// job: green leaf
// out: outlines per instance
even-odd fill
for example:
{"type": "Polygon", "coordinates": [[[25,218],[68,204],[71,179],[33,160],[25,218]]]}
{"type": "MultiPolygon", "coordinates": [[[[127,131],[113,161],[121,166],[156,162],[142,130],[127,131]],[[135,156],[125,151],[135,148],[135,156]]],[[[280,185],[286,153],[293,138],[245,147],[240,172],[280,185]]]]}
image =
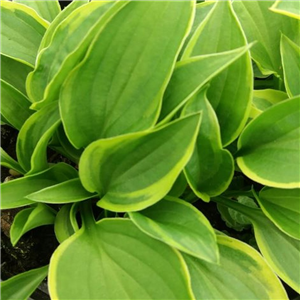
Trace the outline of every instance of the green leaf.
{"type": "Polygon", "coordinates": [[[211,105],[206,97],[207,88],[205,88],[189,101],[182,111],[182,115],[188,115],[202,110],[202,117],[201,126],[197,138],[194,150],[192,156],[184,170],[187,179],[195,194],[204,201],[209,202],[211,196],[215,196],[219,195],[227,189],[233,177],[234,169],[234,161],[232,156],[228,150],[224,150],[222,146],[219,123],[216,115],[211,105]]]}
{"type": "Polygon", "coordinates": [[[139,230],[130,220],[122,219],[104,219],[94,224],[91,214],[86,225],[57,248],[51,259],[49,274],[49,291],[52,299],[169,299],[187,299],[194,299],[190,287],[189,276],[181,254],[167,245],[148,236],[139,230]]]}
{"type": "Polygon", "coordinates": [[[48,168],[47,155],[47,146],[50,139],[59,125],[60,123],[60,117],[58,108],[57,103],[52,103],[45,107],[41,110],[35,113],[26,121],[24,125],[21,129],[17,141],[17,154],[18,160],[23,169],[27,171],[29,175],[30,174],[36,173],[48,168]]]}
{"type": "Polygon", "coordinates": [[[25,95],[26,95],[26,91],[25,86],[26,79],[29,72],[33,70],[32,67],[28,66],[28,65],[23,63],[8,56],[4,55],[1,54],[1,79],[11,85],[25,95]]]}
{"type": "Polygon", "coordinates": [[[220,251],[220,262],[218,265],[209,263],[186,254],[183,255],[188,267],[192,281],[192,288],[195,295],[196,299],[214,299],[218,300],[233,299],[255,299],[259,300],[263,299],[278,300],[288,299],[285,291],[281,283],[272,270],[258,252],[248,245],[237,240],[223,235],[217,235],[218,246],[220,251]]]}
{"type": "Polygon", "coordinates": [[[79,178],[75,178],[58,184],[50,187],[47,187],[31,194],[25,197],[35,202],[49,203],[54,204],[58,204],[78,202],[95,197],[98,194],[88,192],[82,185],[79,178]]]}
{"type": "Polygon", "coordinates": [[[78,148],[87,146],[95,140],[138,131],[151,128],[157,120],[161,104],[162,96],[172,73],[181,46],[191,26],[194,5],[194,1],[131,1],[125,7],[118,12],[94,40],[83,62],[71,72],[62,89],[60,96],[60,105],[62,118],[66,133],[72,144],[78,148]]]}
{"type": "MultiPolygon", "coordinates": [[[[236,139],[246,123],[249,115],[252,96],[253,74],[249,50],[246,53],[213,79],[210,83],[210,87],[207,96],[217,115],[220,125],[222,141],[223,145],[227,145],[236,139]]],[[[198,27],[186,48],[182,60],[192,56],[217,53],[235,49],[236,48],[247,45],[247,42],[240,24],[237,19],[232,7],[231,1],[217,1],[213,8],[202,23],[198,27]]]]}
{"type": "Polygon", "coordinates": [[[279,103],[264,112],[251,122],[248,125],[242,133],[239,139],[238,144],[237,162],[239,167],[246,176],[255,181],[268,186],[282,188],[296,188],[300,187],[300,179],[299,175],[300,163],[300,158],[299,154],[300,148],[300,96],[295,98],[279,103]]]}
{"type": "Polygon", "coordinates": [[[299,232],[300,224],[300,189],[278,189],[274,188],[264,187],[260,192],[257,199],[263,211],[276,226],[288,235],[296,239],[300,240],[300,230],[299,232]]]}
{"type": "Polygon", "coordinates": [[[35,103],[32,107],[36,109],[45,106],[47,103],[55,101],[59,98],[59,92],[62,85],[68,75],[71,71],[83,58],[94,37],[109,19],[124,3],[116,4],[116,8],[106,14],[107,10],[111,7],[114,2],[99,1],[85,4],[74,11],[60,24],[57,27],[48,46],[41,51],[38,57],[36,67],[33,72],[29,74],[26,85],[28,94],[31,101],[35,103]]]}
{"type": "Polygon", "coordinates": [[[181,172],[177,178],[171,189],[168,194],[170,196],[176,197],[180,197],[183,193],[187,187],[188,184],[184,174],[184,172],[181,172]]]}
{"type": "Polygon", "coordinates": [[[219,259],[215,233],[209,222],[202,213],[189,203],[173,197],[167,196],[162,200],[148,208],[138,212],[130,212],[129,215],[131,219],[138,228],[148,235],[165,243],[181,251],[189,254],[212,263],[217,263],[219,259]]]}
{"type": "Polygon", "coordinates": [[[161,124],[165,123],[171,119],[179,109],[183,107],[191,97],[195,95],[203,86],[218,74],[243,55],[248,49],[248,47],[242,47],[234,50],[221,53],[197,56],[181,61],[177,63],[164,96],[161,110],[159,120],[161,124]]]}
{"type": "Polygon", "coordinates": [[[300,47],[284,35],[282,35],[280,48],[284,75],[284,80],[286,89],[289,96],[290,97],[296,96],[300,94],[300,86],[299,82],[300,74],[300,47]]]}
{"type": "Polygon", "coordinates": [[[15,246],[21,237],[27,232],[31,230],[40,226],[53,224],[56,216],[56,211],[46,205],[42,204],[37,204],[37,206],[32,207],[24,209],[17,214],[14,219],[10,231],[10,237],[12,245],[15,246]]]}
{"type": "Polygon", "coordinates": [[[63,163],[59,163],[40,173],[23,177],[18,179],[13,180],[6,183],[1,184],[1,209],[7,209],[25,206],[31,204],[36,203],[26,198],[26,196],[34,192],[58,183],[74,178],[78,177],[77,171],[72,167],[68,165],[63,163]]]}
{"type": "Polygon", "coordinates": [[[62,206],[58,213],[57,213],[54,225],[54,229],[56,237],[59,243],[61,243],[67,239],[72,235],[76,232],[75,231],[71,223],[70,216],[72,205],[73,204],[67,204],[62,206]]]}
{"type": "Polygon", "coordinates": [[[270,9],[271,10],[277,13],[289,16],[290,17],[300,19],[300,5],[299,5],[298,1],[291,1],[283,0],[285,1],[279,0],[277,0],[270,9]]]}
{"type": "Polygon", "coordinates": [[[42,38],[48,26],[48,22],[39,17],[35,11],[23,5],[17,3],[1,1],[1,53],[17,60],[30,66],[34,66],[39,46],[42,38]]]}
{"type": "Polygon", "coordinates": [[[1,281],[1,295],[2,299],[11,300],[27,300],[30,296],[37,288],[47,275],[48,271],[48,265],[43,267],[31,270],[17,275],[5,281],[1,281]]]}
{"type": "Polygon", "coordinates": [[[36,0],[14,0],[14,2],[19,2],[17,3],[23,4],[33,9],[37,12],[39,16],[46,20],[50,22],[52,22],[55,18],[60,12],[61,11],[59,3],[57,0],[44,1],[36,0]]]}
{"type": "Polygon", "coordinates": [[[119,212],[140,210],[149,206],[155,203],[164,197],[170,190],[176,179],[188,161],[192,153],[198,131],[201,114],[197,114],[175,121],[166,126],[154,130],[125,135],[118,137],[96,141],[88,146],[82,154],[79,165],[79,174],[83,185],[89,192],[98,192],[101,199],[96,205],[109,210],[119,212]],[[169,159],[164,159],[167,153],[169,159]]]}
{"type": "Polygon", "coordinates": [[[0,160],[1,166],[3,166],[7,168],[12,169],[16,171],[21,174],[25,174],[25,172],[21,167],[17,161],[16,161],[6,153],[2,147],[0,147],[0,160]]]}
{"type": "Polygon", "coordinates": [[[33,112],[29,110],[30,103],[26,97],[19,91],[11,85],[1,79],[1,114],[10,125],[19,130],[20,130],[23,125],[27,119],[31,116],[33,112]]]}

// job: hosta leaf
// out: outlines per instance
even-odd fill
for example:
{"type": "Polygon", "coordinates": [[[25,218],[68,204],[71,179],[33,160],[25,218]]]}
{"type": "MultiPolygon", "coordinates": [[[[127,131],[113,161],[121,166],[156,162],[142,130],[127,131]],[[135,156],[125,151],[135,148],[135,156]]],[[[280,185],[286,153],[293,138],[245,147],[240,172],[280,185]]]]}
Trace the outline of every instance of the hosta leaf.
{"type": "MultiPolygon", "coordinates": [[[[253,78],[251,61],[249,51],[246,53],[222,72],[212,79],[207,96],[217,115],[221,130],[222,143],[226,145],[230,144],[239,134],[246,123],[250,111],[252,95],[253,78]]],[[[247,45],[245,37],[241,27],[232,9],[231,1],[218,1],[204,20],[197,29],[186,48],[184,53],[182,59],[193,56],[223,52],[247,45]]]]}
{"type": "Polygon", "coordinates": [[[196,114],[191,116],[178,120],[168,125],[152,131],[146,131],[138,133],[125,135],[115,138],[99,140],[89,145],[82,154],[79,165],[79,173],[83,185],[88,191],[99,193],[101,200],[97,203],[100,207],[117,212],[141,210],[155,203],[164,197],[170,190],[176,179],[191,156],[198,131],[201,114],[196,114]],[[168,159],[164,159],[167,153],[168,159]]]}
{"type": "Polygon", "coordinates": [[[16,59],[31,66],[34,66],[39,45],[48,25],[46,21],[39,17],[36,12],[32,9],[18,3],[8,2],[1,1],[1,53],[5,55],[16,59]]]}
{"type": "Polygon", "coordinates": [[[237,154],[237,161],[238,165],[244,174],[253,180],[272,187],[285,188],[295,188],[300,187],[300,158],[299,154],[300,146],[300,96],[277,104],[264,112],[251,122],[245,129],[239,138],[238,145],[239,150],[237,154]]]}
{"type": "Polygon", "coordinates": [[[300,19],[300,6],[298,1],[289,1],[283,0],[285,1],[279,0],[277,0],[270,9],[271,10],[275,12],[295,18],[300,19]]]}
{"type": "Polygon", "coordinates": [[[79,178],[75,178],[44,189],[42,189],[36,192],[31,194],[25,197],[33,201],[38,202],[57,204],[66,203],[71,203],[80,201],[95,197],[98,194],[91,193],[84,189],[81,183],[79,178]]]}
{"type": "Polygon", "coordinates": [[[37,174],[27,176],[17,179],[1,184],[1,209],[6,209],[20,207],[28,205],[35,203],[25,197],[34,192],[58,183],[77,177],[77,171],[70,166],[63,163],[59,163],[44,171],[37,174]]]}
{"type": "Polygon", "coordinates": [[[49,274],[49,289],[51,298],[59,300],[64,299],[155,299],[193,299],[190,287],[189,277],[186,267],[180,254],[167,245],[148,236],[139,230],[130,220],[122,219],[105,219],[96,223],[91,218],[86,225],[58,247],[51,258],[49,274]]]}
{"type": "MultiPolygon", "coordinates": [[[[300,94],[300,79],[299,81],[300,75],[300,47],[297,45],[284,35],[282,35],[281,42],[281,51],[282,61],[284,76],[285,85],[287,92],[290,97],[296,96],[300,94]]],[[[300,6],[299,2],[298,5],[300,6]]]]}
{"type": "Polygon", "coordinates": [[[172,118],[177,111],[194,95],[210,80],[244,54],[248,49],[248,47],[242,47],[237,49],[220,53],[193,57],[177,63],[169,83],[163,99],[162,107],[159,119],[162,123],[164,123],[172,118]]]}
{"type": "Polygon", "coordinates": [[[17,161],[16,161],[6,153],[2,147],[0,149],[0,160],[1,166],[12,169],[16,171],[21,174],[24,174],[25,172],[22,168],[17,161]]]}
{"type": "Polygon", "coordinates": [[[60,121],[59,111],[56,103],[52,103],[45,107],[41,110],[35,113],[26,121],[24,125],[21,129],[17,141],[17,154],[18,160],[23,169],[30,173],[36,173],[45,169],[48,167],[47,156],[47,147],[49,140],[52,136],[59,125],[60,121]]]}
{"type": "Polygon", "coordinates": [[[1,79],[11,85],[19,91],[25,95],[26,95],[26,93],[25,84],[28,73],[33,70],[30,66],[12,58],[1,54],[1,79]]]}
{"type": "Polygon", "coordinates": [[[61,11],[59,3],[57,0],[44,1],[36,0],[14,0],[14,2],[19,2],[17,3],[23,4],[35,10],[38,14],[40,16],[46,20],[50,22],[52,22],[55,18],[60,12],[61,11]]]}
{"type": "Polygon", "coordinates": [[[70,14],[56,29],[52,37],[51,43],[41,51],[38,57],[35,70],[28,76],[27,84],[27,92],[32,102],[36,102],[41,101],[37,104],[33,105],[34,108],[39,108],[50,102],[57,100],[59,96],[59,92],[62,84],[70,72],[83,58],[87,50],[95,35],[107,21],[124,3],[120,2],[111,12],[105,13],[112,6],[113,2],[101,1],[96,1],[82,6],[70,14]]]}
{"type": "Polygon", "coordinates": [[[296,291],[300,293],[300,267],[299,263],[300,255],[300,241],[287,235],[277,227],[262,213],[260,209],[250,208],[231,200],[219,198],[216,201],[238,211],[248,217],[251,221],[254,227],[255,239],[262,254],[267,261],[280,278],[296,291]]]}
{"type": "Polygon", "coordinates": [[[190,1],[131,1],[111,20],[95,39],[84,60],[77,68],[73,70],[63,86],[60,96],[60,105],[62,118],[66,133],[72,144],[78,148],[85,146],[98,139],[148,129],[154,125],[158,117],[162,96],[173,70],[177,56],[184,39],[190,28],[194,2],[190,1]]]}
{"type": "Polygon", "coordinates": [[[263,211],[273,222],[276,226],[287,234],[296,239],[300,240],[300,189],[278,189],[274,188],[264,187],[260,192],[257,199],[263,211]]]}
{"type": "Polygon", "coordinates": [[[20,130],[26,120],[31,116],[33,112],[29,110],[30,103],[27,98],[27,97],[11,85],[1,79],[1,114],[10,125],[19,130],[20,130]]]}
{"type": "Polygon", "coordinates": [[[54,223],[56,214],[56,211],[46,205],[42,204],[37,204],[37,206],[32,207],[24,209],[17,214],[14,219],[10,231],[10,237],[12,245],[15,246],[21,237],[27,232],[37,227],[45,225],[50,225],[54,223]]]}
{"type": "Polygon", "coordinates": [[[150,236],[163,242],[181,251],[197,257],[204,260],[214,263],[218,263],[218,250],[216,242],[216,236],[213,229],[208,221],[203,214],[192,205],[182,200],[172,197],[166,197],[166,198],[146,209],[138,212],[131,212],[128,214],[137,227],[150,236]]]}
{"type": "Polygon", "coordinates": [[[220,250],[220,261],[218,265],[209,263],[186,254],[182,254],[188,266],[192,282],[192,288],[195,295],[196,299],[214,299],[218,300],[233,299],[255,299],[259,300],[263,299],[278,300],[288,299],[285,291],[279,280],[265,261],[258,252],[248,245],[237,240],[223,235],[217,235],[218,246],[220,250]]]}
{"type": "Polygon", "coordinates": [[[1,281],[1,295],[2,299],[11,300],[27,300],[30,296],[37,288],[47,275],[48,273],[48,265],[43,267],[31,270],[17,275],[5,281],[1,281]]]}
{"type": "Polygon", "coordinates": [[[207,88],[205,88],[187,103],[182,112],[182,115],[188,115],[202,110],[202,117],[201,126],[197,138],[194,151],[191,158],[185,168],[184,171],[188,181],[195,194],[203,200],[207,202],[209,201],[211,196],[215,196],[219,195],[227,189],[233,176],[234,170],[234,161],[229,151],[223,149],[221,140],[219,123],[216,115],[211,105],[206,97],[207,88]]]}
{"type": "Polygon", "coordinates": [[[172,188],[168,194],[170,196],[176,197],[180,197],[183,193],[187,187],[188,184],[184,174],[182,171],[179,176],[177,178],[174,184],[173,184],[172,188]]]}

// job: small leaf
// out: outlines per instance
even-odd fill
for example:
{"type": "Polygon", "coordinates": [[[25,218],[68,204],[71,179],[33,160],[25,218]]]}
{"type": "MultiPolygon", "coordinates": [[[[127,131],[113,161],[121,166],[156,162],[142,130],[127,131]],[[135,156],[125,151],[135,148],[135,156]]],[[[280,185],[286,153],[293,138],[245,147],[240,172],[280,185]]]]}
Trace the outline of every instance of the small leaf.
{"type": "Polygon", "coordinates": [[[42,204],[38,204],[37,206],[24,209],[17,214],[14,219],[10,231],[10,237],[12,245],[15,246],[21,237],[27,232],[31,230],[40,226],[53,224],[56,216],[56,211],[46,205],[42,204]]]}
{"type": "Polygon", "coordinates": [[[271,10],[277,13],[281,14],[286,15],[293,18],[300,19],[300,6],[298,2],[299,1],[289,1],[285,0],[283,1],[281,0],[277,0],[270,9],[271,10]]]}
{"type": "Polygon", "coordinates": [[[16,161],[6,153],[2,147],[0,149],[0,160],[1,166],[12,169],[16,171],[21,174],[25,174],[25,172],[21,167],[17,161],[16,161]]]}
{"type": "Polygon", "coordinates": [[[300,148],[300,96],[295,98],[279,103],[264,112],[255,119],[249,123],[242,133],[239,139],[238,144],[237,163],[244,174],[254,181],[273,187],[284,188],[296,188],[300,187],[299,173],[300,165],[300,158],[299,154],[300,148]]]}
{"type": "Polygon", "coordinates": [[[17,275],[5,281],[1,281],[1,298],[7,300],[27,300],[30,296],[37,288],[47,275],[48,273],[48,265],[43,267],[31,270],[17,275]]]}
{"type": "Polygon", "coordinates": [[[218,250],[216,242],[216,236],[209,222],[202,213],[190,204],[182,200],[168,196],[162,200],[148,208],[138,212],[130,212],[129,215],[131,219],[139,229],[150,236],[163,242],[184,252],[209,262],[214,263],[218,263],[218,250]]]}
{"type": "Polygon", "coordinates": [[[73,204],[65,204],[67,205],[63,205],[57,214],[55,219],[54,228],[55,234],[57,239],[59,243],[61,243],[70,237],[75,232],[70,220],[70,216],[72,205],[73,204]]]}
{"type": "Polygon", "coordinates": [[[173,122],[166,126],[154,130],[125,135],[118,137],[96,141],[88,146],[82,154],[79,165],[79,170],[80,178],[84,187],[90,192],[98,192],[101,200],[96,205],[109,210],[119,212],[140,210],[149,206],[155,203],[164,197],[170,190],[176,179],[188,161],[192,153],[200,121],[201,114],[196,114],[173,122]],[[168,154],[168,159],[164,159],[166,154],[168,154]]]}

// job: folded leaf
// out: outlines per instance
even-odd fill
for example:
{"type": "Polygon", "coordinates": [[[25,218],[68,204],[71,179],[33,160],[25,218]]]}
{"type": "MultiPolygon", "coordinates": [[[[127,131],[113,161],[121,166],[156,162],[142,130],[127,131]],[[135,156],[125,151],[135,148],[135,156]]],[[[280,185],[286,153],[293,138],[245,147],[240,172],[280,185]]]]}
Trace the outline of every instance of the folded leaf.
{"type": "Polygon", "coordinates": [[[0,147],[0,160],[1,166],[12,169],[16,171],[21,174],[25,174],[25,172],[21,167],[17,161],[16,161],[6,153],[2,147],[0,147]]]}
{"type": "Polygon", "coordinates": [[[259,300],[263,299],[278,300],[288,299],[285,291],[281,283],[272,270],[258,252],[248,245],[230,237],[221,235],[217,235],[218,246],[220,250],[220,262],[218,265],[209,263],[183,253],[183,255],[188,267],[191,276],[192,284],[192,288],[195,295],[196,299],[213,299],[217,300],[238,299],[255,299],[259,300]]]}
{"type": "Polygon", "coordinates": [[[277,0],[270,9],[271,10],[277,13],[281,14],[286,15],[293,18],[300,19],[300,6],[298,2],[299,1],[289,1],[285,0],[283,1],[281,0],[277,0]]]}
{"type": "Polygon", "coordinates": [[[101,200],[97,204],[101,207],[113,211],[119,212],[140,210],[149,206],[155,203],[164,197],[170,190],[176,179],[188,161],[192,153],[200,122],[200,114],[194,114],[194,115],[175,121],[166,126],[154,130],[120,136],[115,138],[99,140],[89,145],[82,154],[79,164],[79,170],[80,178],[84,187],[90,192],[98,192],[101,200]],[[165,158],[167,154],[168,159],[165,158]]]}
{"type": "Polygon", "coordinates": [[[67,205],[63,205],[57,214],[55,219],[54,228],[55,234],[57,239],[59,243],[61,243],[70,237],[75,232],[70,220],[70,216],[72,205],[73,204],[65,204],[67,205]]]}
{"type": "Polygon", "coordinates": [[[86,146],[97,139],[110,137],[151,128],[157,120],[161,103],[161,99],[174,67],[181,45],[190,28],[194,1],[131,1],[123,9],[118,12],[94,40],[84,60],[77,68],[73,70],[64,84],[60,96],[60,106],[63,123],[68,137],[74,146],[78,148],[86,146]]]}
{"type": "Polygon", "coordinates": [[[273,187],[284,188],[296,188],[300,187],[300,179],[299,175],[300,163],[300,158],[299,154],[300,148],[300,96],[295,98],[279,103],[264,112],[251,122],[248,125],[242,133],[239,139],[238,144],[237,162],[239,167],[246,176],[259,183],[273,187]]]}

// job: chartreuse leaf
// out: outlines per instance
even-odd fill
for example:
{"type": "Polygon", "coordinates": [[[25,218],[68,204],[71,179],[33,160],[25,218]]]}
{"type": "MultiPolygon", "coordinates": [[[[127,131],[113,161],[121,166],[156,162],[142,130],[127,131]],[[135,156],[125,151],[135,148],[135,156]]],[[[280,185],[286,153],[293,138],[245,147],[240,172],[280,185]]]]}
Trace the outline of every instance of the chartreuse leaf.
{"type": "Polygon", "coordinates": [[[1,79],[11,85],[19,91],[25,95],[26,95],[26,93],[25,84],[28,73],[33,70],[30,66],[12,58],[1,54],[1,79]]]}
{"type": "Polygon", "coordinates": [[[182,111],[182,115],[188,115],[202,110],[202,117],[201,126],[197,138],[194,150],[192,156],[184,170],[187,179],[191,187],[196,195],[206,202],[210,201],[210,197],[219,195],[227,189],[232,179],[234,171],[234,161],[232,156],[228,150],[223,149],[221,140],[220,129],[217,117],[211,105],[206,97],[207,87],[201,91],[189,101],[182,111]]]}
{"type": "Polygon", "coordinates": [[[1,166],[12,169],[16,171],[21,174],[25,174],[25,172],[22,168],[17,161],[16,161],[6,153],[2,147],[0,147],[0,160],[1,166]]]}
{"type": "Polygon", "coordinates": [[[32,9],[18,3],[1,1],[1,53],[8,56],[16,59],[30,66],[34,66],[39,45],[48,25],[48,22],[38,16],[36,12],[32,9]]]}
{"type": "Polygon", "coordinates": [[[242,133],[238,141],[238,145],[237,162],[239,167],[246,176],[259,183],[273,187],[284,188],[300,188],[300,176],[299,172],[300,164],[300,158],[299,154],[300,146],[300,98],[299,96],[277,104],[265,111],[250,123],[248,125],[242,133]]]}
{"type": "Polygon", "coordinates": [[[276,226],[262,213],[260,209],[252,208],[224,198],[213,198],[218,202],[238,211],[248,217],[253,224],[256,241],[262,254],[276,274],[292,288],[299,293],[300,291],[300,267],[299,263],[300,255],[300,241],[287,235],[276,226]]]}
{"type": "Polygon", "coordinates": [[[18,160],[23,169],[27,171],[29,174],[36,173],[45,169],[48,167],[47,156],[47,147],[49,139],[50,139],[59,125],[60,121],[59,111],[56,103],[52,103],[45,107],[41,110],[35,113],[26,121],[24,125],[21,129],[17,141],[17,154],[18,160]]]}
{"type": "MultiPolygon", "coordinates": [[[[219,121],[221,132],[221,136],[223,145],[228,145],[237,137],[245,125],[249,115],[251,104],[252,95],[253,75],[249,50],[244,55],[234,62],[226,69],[211,80],[207,96],[215,111],[219,121]]],[[[186,48],[182,58],[185,59],[192,56],[216,53],[232,50],[247,44],[243,31],[233,11],[231,1],[217,1],[216,3],[203,22],[198,27],[186,48]]]]}
{"type": "MultiPolygon", "coordinates": [[[[300,47],[284,35],[282,35],[280,49],[281,53],[284,76],[285,85],[287,92],[290,97],[296,96],[300,94],[300,79],[299,81],[300,75],[300,47]]],[[[299,8],[300,7],[300,3],[298,3],[299,8]]]]}
{"type": "Polygon", "coordinates": [[[259,300],[263,299],[278,300],[288,299],[285,291],[281,283],[272,270],[258,252],[248,245],[238,240],[222,235],[217,235],[218,246],[220,253],[220,260],[219,264],[212,264],[183,253],[183,255],[188,267],[191,276],[192,286],[196,299],[214,299],[218,300],[233,299],[255,299],[259,300]]]}
{"type": "Polygon", "coordinates": [[[179,109],[183,107],[192,96],[193,96],[210,80],[225,69],[244,54],[248,49],[248,47],[242,47],[234,50],[221,53],[197,56],[181,61],[177,63],[163,98],[162,108],[160,114],[159,120],[161,121],[161,124],[165,123],[172,118],[179,109]]]}
{"type": "Polygon", "coordinates": [[[54,204],[69,203],[77,202],[91,198],[97,196],[97,194],[88,192],[82,185],[79,178],[75,178],[44,189],[42,189],[27,196],[26,198],[36,202],[50,203],[54,204]]]}
{"type": "Polygon", "coordinates": [[[51,258],[48,281],[50,295],[52,299],[157,299],[194,299],[191,291],[189,274],[180,253],[167,245],[150,237],[141,231],[129,219],[104,219],[96,223],[89,214],[83,221],[86,221],[83,227],[58,247],[51,258]]]}
{"type": "Polygon", "coordinates": [[[37,289],[40,284],[48,274],[48,265],[43,267],[31,270],[17,275],[5,281],[1,281],[1,295],[2,299],[11,300],[27,300],[33,292],[37,289]]]}
{"type": "Polygon", "coordinates": [[[195,114],[173,122],[168,125],[152,131],[146,131],[97,141],[89,145],[82,154],[79,164],[79,173],[81,181],[86,190],[90,192],[97,192],[100,197],[100,201],[96,205],[109,210],[119,212],[140,210],[149,206],[155,203],[164,197],[170,190],[176,179],[188,161],[192,153],[198,131],[201,114],[195,114]],[[164,159],[166,154],[168,154],[168,160],[164,159]]]}
{"type": "Polygon", "coordinates": [[[272,221],[276,226],[288,235],[296,239],[300,240],[300,189],[281,189],[265,187],[260,191],[258,198],[257,199],[263,211],[272,221]]]}
{"type": "Polygon", "coordinates": [[[36,203],[26,198],[26,196],[34,192],[58,183],[77,177],[77,171],[72,167],[64,163],[60,163],[55,165],[44,171],[37,174],[27,176],[17,179],[1,184],[1,209],[7,209],[25,206],[31,204],[36,203]]]}
{"type": "Polygon", "coordinates": [[[60,98],[60,106],[63,123],[68,137],[74,146],[78,148],[87,146],[95,140],[147,129],[154,125],[158,117],[162,96],[172,73],[181,46],[191,26],[195,1],[131,1],[119,11],[94,40],[83,62],[71,72],[61,91],[60,98]]]}
{"type": "Polygon", "coordinates": [[[12,245],[15,246],[21,237],[27,232],[31,230],[40,226],[46,225],[50,225],[54,223],[56,214],[56,211],[44,204],[38,204],[32,207],[21,210],[15,217],[12,225],[10,231],[10,237],[12,245]]]}
{"type": "Polygon", "coordinates": [[[14,0],[14,2],[19,2],[17,3],[23,4],[35,10],[38,14],[40,16],[46,20],[50,22],[52,22],[55,18],[60,12],[61,11],[59,3],[57,0],[46,1],[34,0],[14,0]]]}
{"type": "Polygon", "coordinates": [[[167,196],[162,200],[155,204],[143,210],[136,212],[130,212],[129,215],[131,219],[137,227],[150,236],[163,242],[181,251],[212,263],[217,263],[219,258],[216,240],[216,236],[213,229],[208,221],[203,214],[192,205],[184,201],[173,197],[167,196]]]}
{"type": "Polygon", "coordinates": [[[277,13],[289,16],[295,18],[300,19],[300,6],[298,1],[289,1],[283,0],[285,1],[279,0],[277,0],[270,9],[271,10],[277,13]]]}
{"type": "Polygon", "coordinates": [[[11,85],[1,79],[1,114],[10,125],[19,130],[20,130],[23,125],[27,119],[31,116],[33,112],[29,109],[30,103],[27,98],[27,97],[11,85]]]}
{"type": "Polygon", "coordinates": [[[70,72],[83,58],[95,35],[104,25],[126,2],[121,2],[115,5],[115,7],[106,14],[107,10],[113,5],[114,1],[97,1],[85,4],[74,11],[60,24],[57,27],[52,37],[51,43],[39,53],[35,70],[29,74],[26,85],[28,94],[32,102],[40,102],[32,107],[39,108],[50,102],[56,101],[59,96],[59,92],[62,84],[70,72]]]}
{"type": "Polygon", "coordinates": [[[62,206],[56,216],[54,225],[54,229],[56,237],[59,243],[61,243],[67,239],[72,235],[73,235],[75,231],[71,223],[70,216],[72,205],[73,204],[67,204],[63,206],[62,206]]]}
{"type": "Polygon", "coordinates": [[[280,102],[283,100],[288,99],[288,95],[284,92],[278,90],[270,89],[266,89],[262,90],[254,90],[253,92],[252,105],[250,116],[251,118],[255,118],[259,115],[264,111],[269,108],[275,104],[280,102]]]}

